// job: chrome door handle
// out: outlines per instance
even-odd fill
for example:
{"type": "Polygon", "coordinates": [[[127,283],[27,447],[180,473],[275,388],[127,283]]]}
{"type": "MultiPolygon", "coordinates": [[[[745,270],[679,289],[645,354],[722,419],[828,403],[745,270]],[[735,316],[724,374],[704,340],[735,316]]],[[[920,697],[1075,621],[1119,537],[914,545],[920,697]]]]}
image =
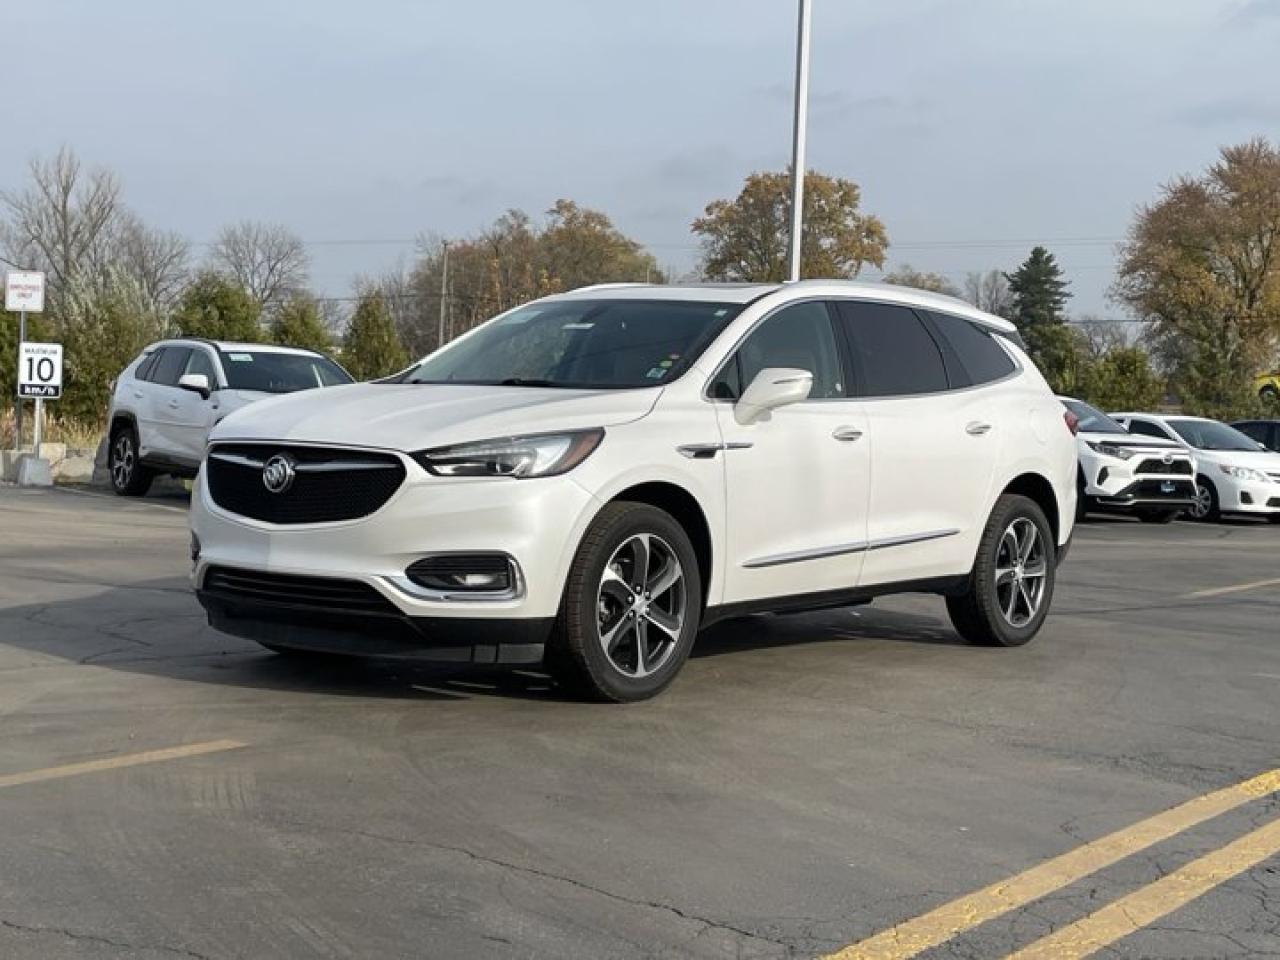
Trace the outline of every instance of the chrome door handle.
{"type": "Polygon", "coordinates": [[[851,442],[862,438],[863,432],[854,427],[848,426],[836,427],[831,436],[838,441],[851,442]]]}
{"type": "Polygon", "coordinates": [[[986,435],[992,428],[992,424],[978,421],[972,421],[966,425],[966,432],[971,435],[976,436],[986,435]]]}

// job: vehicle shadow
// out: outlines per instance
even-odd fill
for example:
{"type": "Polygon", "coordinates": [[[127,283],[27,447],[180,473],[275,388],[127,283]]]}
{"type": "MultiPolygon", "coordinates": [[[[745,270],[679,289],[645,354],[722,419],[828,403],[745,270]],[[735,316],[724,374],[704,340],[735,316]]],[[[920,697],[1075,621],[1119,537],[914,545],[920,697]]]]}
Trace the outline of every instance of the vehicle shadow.
{"type": "MultiPolygon", "coordinates": [[[[503,669],[433,665],[321,655],[275,655],[253,643],[211,630],[184,577],[118,584],[87,596],[0,608],[0,644],[35,655],[111,670],[199,683],[282,692],[360,698],[450,700],[490,697],[555,700],[573,700],[538,669],[503,669]]],[[[765,649],[891,641],[921,644],[962,644],[945,620],[863,606],[804,614],[752,616],[718,623],[701,634],[691,654],[694,659],[750,654],[765,649]]]]}

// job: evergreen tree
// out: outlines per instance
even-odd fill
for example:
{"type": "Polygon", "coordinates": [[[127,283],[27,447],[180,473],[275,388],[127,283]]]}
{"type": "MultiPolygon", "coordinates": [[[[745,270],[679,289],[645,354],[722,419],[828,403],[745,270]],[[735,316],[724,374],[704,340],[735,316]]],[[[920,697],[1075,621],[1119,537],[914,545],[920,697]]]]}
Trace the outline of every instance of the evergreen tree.
{"type": "Polygon", "coordinates": [[[319,305],[313,297],[305,294],[296,294],[279,306],[270,323],[271,341],[281,345],[311,350],[327,355],[333,354],[333,343],[320,312],[319,305]]]}
{"type": "Polygon", "coordinates": [[[1027,345],[1029,354],[1053,387],[1061,391],[1072,378],[1077,340],[1066,327],[1065,304],[1070,295],[1067,291],[1068,282],[1062,279],[1062,272],[1051,252],[1037,245],[1025,261],[1011,274],[1006,274],[1013,307],[1012,319],[1027,345]]]}
{"type": "Polygon", "coordinates": [[[344,337],[341,361],[356,380],[369,380],[390,375],[406,367],[409,361],[408,355],[399,337],[392,316],[380,294],[367,292],[360,299],[344,337]]]}
{"type": "Polygon", "coordinates": [[[238,283],[226,276],[215,272],[204,271],[184,290],[174,314],[173,323],[179,335],[203,337],[210,339],[254,342],[261,339],[262,333],[259,323],[260,307],[238,283]]]}

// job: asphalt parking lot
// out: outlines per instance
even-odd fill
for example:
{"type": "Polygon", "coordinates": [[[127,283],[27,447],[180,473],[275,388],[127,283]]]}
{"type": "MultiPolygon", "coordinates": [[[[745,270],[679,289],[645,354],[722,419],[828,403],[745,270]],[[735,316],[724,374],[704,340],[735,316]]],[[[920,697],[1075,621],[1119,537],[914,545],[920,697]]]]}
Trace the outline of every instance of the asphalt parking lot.
{"type": "Polygon", "coordinates": [[[300,665],[209,630],[186,582],[185,506],[179,497],[129,501],[85,493],[0,488],[0,953],[5,958],[440,957],[444,958],[841,957],[1233,957],[1280,956],[1280,793],[1280,663],[1280,528],[1254,524],[1145,526],[1120,520],[1082,526],[1060,580],[1054,613],[1038,640],[1022,650],[982,650],[959,644],[935,598],[900,598],[857,609],[726,622],[704,636],[679,681],[660,699],[622,708],[564,701],[539,676],[455,674],[344,662],[300,665]]]}

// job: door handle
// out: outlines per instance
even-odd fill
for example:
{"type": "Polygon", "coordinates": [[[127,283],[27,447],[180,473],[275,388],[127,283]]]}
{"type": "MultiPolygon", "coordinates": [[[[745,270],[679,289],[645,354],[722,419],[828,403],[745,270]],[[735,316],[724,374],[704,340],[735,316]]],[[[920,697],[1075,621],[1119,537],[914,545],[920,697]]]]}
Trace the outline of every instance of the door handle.
{"type": "Polygon", "coordinates": [[[861,438],[864,433],[860,430],[851,426],[839,426],[832,433],[832,437],[838,441],[849,442],[855,441],[861,438]]]}
{"type": "Polygon", "coordinates": [[[175,400],[170,400],[167,405],[172,409],[178,409],[180,406],[179,402],[175,400]]]}
{"type": "Polygon", "coordinates": [[[971,435],[976,436],[986,435],[992,428],[990,423],[978,421],[972,421],[966,425],[966,432],[971,435]]]}

